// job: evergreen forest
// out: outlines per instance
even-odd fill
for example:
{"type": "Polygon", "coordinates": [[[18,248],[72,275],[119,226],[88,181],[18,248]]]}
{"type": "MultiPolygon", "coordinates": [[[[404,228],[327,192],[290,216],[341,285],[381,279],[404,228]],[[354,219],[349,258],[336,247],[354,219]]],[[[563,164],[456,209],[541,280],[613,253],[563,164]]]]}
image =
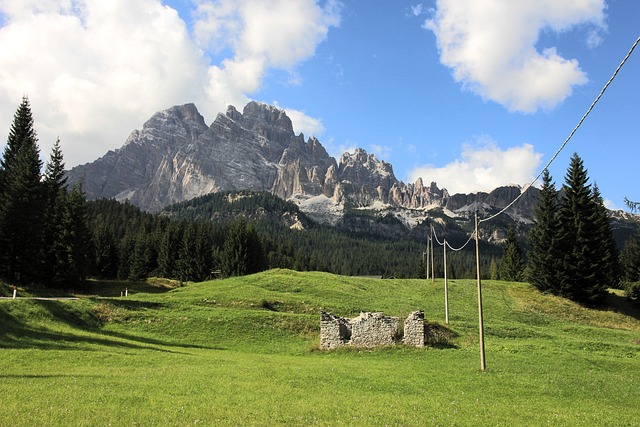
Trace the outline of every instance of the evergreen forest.
{"type": "MultiPolygon", "coordinates": [[[[25,97],[16,111],[0,164],[0,278],[11,285],[39,285],[82,292],[90,290],[89,278],[131,280],[161,277],[187,282],[250,274],[273,268],[284,268],[302,271],[324,271],[343,275],[409,278],[426,278],[425,238],[411,237],[392,239],[387,236],[318,224],[301,212],[297,205],[267,193],[243,192],[211,194],[171,206],[156,215],[144,212],[129,203],[103,199],[87,201],[80,182],[70,187],[66,181],[60,141],[56,142],[45,165],[41,160],[29,100],[25,97]]],[[[592,305],[602,301],[608,289],[628,282],[631,297],[640,279],[640,245],[638,237],[630,239],[619,254],[597,184],[591,185],[582,160],[574,153],[561,192],[557,191],[548,171],[544,172],[541,196],[535,211],[535,222],[526,240],[521,241],[511,227],[504,244],[499,246],[481,242],[480,272],[483,278],[530,282],[540,290],[592,305]]],[[[475,244],[446,255],[448,278],[473,278],[476,274],[475,244]]],[[[442,247],[435,246],[433,269],[437,277],[443,277],[442,247]]],[[[427,221],[420,226],[427,232],[427,221]]]]}

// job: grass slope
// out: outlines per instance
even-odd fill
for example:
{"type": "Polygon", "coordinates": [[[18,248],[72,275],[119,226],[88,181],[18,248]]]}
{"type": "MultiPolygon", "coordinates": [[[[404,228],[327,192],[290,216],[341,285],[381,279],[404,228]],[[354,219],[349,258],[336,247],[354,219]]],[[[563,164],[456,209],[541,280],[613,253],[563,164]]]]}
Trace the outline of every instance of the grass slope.
{"type": "Polygon", "coordinates": [[[444,315],[443,283],[420,280],[381,280],[275,270],[247,277],[193,284],[160,294],[141,286],[146,293],[135,293],[135,286],[128,298],[84,298],[74,301],[0,300],[0,393],[3,397],[0,425],[115,425],[525,425],[640,425],[640,321],[636,311],[589,310],[550,295],[542,295],[527,284],[483,281],[487,372],[480,372],[475,281],[458,280],[449,282],[451,345],[423,350],[403,347],[372,350],[319,351],[319,310],[352,317],[365,310],[401,316],[422,307],[429,321],[442,322],[444,315]]]}

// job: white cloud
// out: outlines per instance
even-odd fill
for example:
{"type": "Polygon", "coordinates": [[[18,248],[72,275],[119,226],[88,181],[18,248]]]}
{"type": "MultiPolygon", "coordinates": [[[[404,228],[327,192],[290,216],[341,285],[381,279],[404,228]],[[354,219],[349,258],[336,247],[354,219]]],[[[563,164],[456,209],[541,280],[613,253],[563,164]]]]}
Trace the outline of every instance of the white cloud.
{"type": "Polygon", "coordinates": [[[418,16],[422,14],[424,10],[424,8],[423,4],[419,4],[415,5],[412,5],[411,8],[411,14],[414,16],[418,16]]]}
{"type": "Polygon", "coordinates": [[[427,165],[418,167],[410,173],[410,182],[414,182],[421,176],[424,182],[436,182],[439,186],[447,189],[450,194],[463,193],[471,193],[481,191],[490,191],[500,186],[512,184],[523,185],[530,183],[537,174],[541,160],[542,154],[534,152],[533,146],[529,144],[509,148],[505,150],[500,149],[494,141],[487,137],[481,137],[475,145],[463,144],[461,158],[441,167],[427,165]]]}
{"type": "Polygon", "coordinates": [[[107,151],[122,145],[131,130],[138,127],[156,111],[178,104],[194,101],[208,122],[229,103],[241,108],[261,86],[268,69],[278,68],[290,71],[295,77],[295,65],[313,55],[331,27],[339,24],[339,4],[332,0],[321,6],[314,0],[300,0],[292,3],[285,0],[224,0],[214,1],[194,0],[193,34],[176,11],[159,0],[0,0],[0,132],[7,134],[14,113],[24,94],[30,99],[44,158],[58,135],[61,140],[67,166],[93,160],[107,151]]]}
{"type": "Polygon", "coordinates": [[[301,132],[307,136],[314,136],[318,137],[325,131],[324,126],[321,120],[310,116],[301,111],[287,108],[285,111],[288,116],[292,121],[294,132],[297,134],[301,132]]]}
{"type": "MultiPolygon", "coordinates": [[[[442,63],[453,70],[453,77],[465,87],[487,99],[500,103],[510,110],[531,113],[540,108],[552,108],[569,96],[574,86],[584,84],[588,79],[576,60],[562,58],[553,47],[538,51],[536,45],[540,32],[544,30],[562,32],[582,24],[588,24],[604,30],[604,0],[578,0],[568,1],[546,0],[513,1],[475,0],[437,0],[437,10],[433,18],[425,22],[425,28],[433,31],[436,37],[442,63]]],[[[597,33],[592,30],[586,42],[592,45],[598,42],[597,33]]]]}

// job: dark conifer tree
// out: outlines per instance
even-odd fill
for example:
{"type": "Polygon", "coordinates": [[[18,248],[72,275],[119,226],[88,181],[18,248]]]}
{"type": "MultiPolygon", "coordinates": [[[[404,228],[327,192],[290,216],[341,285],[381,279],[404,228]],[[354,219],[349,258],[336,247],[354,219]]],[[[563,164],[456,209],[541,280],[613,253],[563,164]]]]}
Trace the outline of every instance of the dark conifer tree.
{"type": "Polygon", "coordinates": [[[543,184],[541,188],[540,197],[534,211],[534,224],[529,234],[529,242],[531,250],[528,256],[529,276],[529,281],[541,291],[550,291],[557,294],[558,279],[557,275],[559,258],[556,238],[559,227],[557,217],[558,202],[556,189],[549,172],[545,169],[543,173],[543,184]]]}
{"type": "Polygon", "coordinates": [[[562,261],[559,267],[559,294],[581,303],[590,304],[596,304],[602,301],[606,294],[607,284],[600,282],[598,271],[600,267],[599,252],[598,248],[600,235],[593,221],[596,215],[596,205],[592,199],[592,192],[587,173],[582,160],[578,155],[573,154],[565,179],[565,192],[559,211],[559,232],[558,236],[559,246],[562,261]]]}
{"type": "Polygon", "coordinates": [[[90,274],[103,279],[114,279],[117,277],[118,253],[115,238],[106,221],[101,214],[94,222],[92,229],[92,238],[93,258],[92,260],[90,274]]]}
{"type": "Polygon", "coordinates": [[[226,238],[221,252],[220,267],[224,276],[240,276],[254,273],[264,270],[266,263],[261,241],[259,236],[252,224],[247,224],[244,218],[240,217],[231,223],[228,229],[226,238]]]}
{"type": "Polygon", "coordinates": [[[593,184],[592,199],[594,206],[594,216],[592,219],[595,229],[594,243],[596,252],[594,256],[600,266],[597,270],[597,281],[607,288],[618,288],[620,283],[621,273],[618,250],[609,220],[608,212],[605,205],[597,184],[593,184]]]}
{"type": "Polygon", "coordinates": [[[177,268],[178,260],[182,242],[182,234],[181,223],[175,221],[168,223],[159,239],[157,266],[159,276],[167,278],[179,277],[178,275],[177,268]]]}
{"type": "Polygon", "coordinates": [[[512,281],[521,281],[524,268],[524,262],[522,258],[522,250],[515,231],[514,227],[509,227],[505,244],[502,260],[500,266],[500,276],[501,280],[512,281]]]}
{"type": "Polygon", "coordinates": [[[42,162],[39,156],[39,151],[32,113],[28,99],[24,97],[14,116],[4,153],[0,163],[0,274],[10,282],[21,284],[36,282],[40,277],[40,259],[42,252],[42,214],[44,201],[41,179],[42,162]]]}
{"type": "Polygon", "coordinates": [[[499,277],[500,278],[498,265],[494,257],[492,256],[490,261],[489,272],[489,279],[492,280],[499,280],[499,277]]]}
{"type": "Polygon", "coordinates": [[[139,230],[135,240],[133,251],[131,255],[131,259],[130,268],[128,276],[129,280],[142,280],[147,278],[151,268],[152,258],[150,244],[150,233],[146,228],[142,227],[139,230]]]}
{"type": "Polygon", "coordinates": [[[624,281],[631,282],[636,282],[640,281],[640,234],[637,233],[627,240],[620,254],[620,262],[624,281]]]}
{"type": "Polygon", "coordinates": [[[117,275],[118,279],[125,280],[129,278],[131,267],[131,254],[133,253],[135,246],[135,236],[133,230],[126,230],[124,234],[120,239],[118,245],[118,264],[117,275]]]}
{"type": "Polygon", "coordinates": [[[210,277],[213,264],[213,245],[211,229],[208,222],[198,221],[196,229],[196,236],[194,260],[195,280],[199,281],[203,281],[210,277]]]}
{"type": "Polygon", "coordinates": [[[179,252],[179,256],[177,264],[177,273],[179,280],[184,282],[196,280],[197,270],[195,259],[196,249],[197,251],[196,242],[196,229],[194,224],[191,220],[186,226],[183,233],[182,240],[179,252]]]}
{"type": "Polygon", "coordinates": [[[72,188],[68,195],[65,207],[63,219],[63,240],[66,251],[66,274],[65,285],[75,288],[84,285],[89,269],[91,246],[91,235],[88,224],[87,205],[86,197],[82,188],[82,182],[78,182],[72,188]]]}
{"type": "Polygon", "coordinates": [[[67,191],[66,184],[67,180],[64,171],[64,163],[59,138],[55,143],[45,169],[44,180],[44,213],[43,234],[42,275],[41,282],[56,287],[63,285],[63,281],[67,270],[66,249],[62,239],[64,234],[64,211],[66,207],[67,191]]]}

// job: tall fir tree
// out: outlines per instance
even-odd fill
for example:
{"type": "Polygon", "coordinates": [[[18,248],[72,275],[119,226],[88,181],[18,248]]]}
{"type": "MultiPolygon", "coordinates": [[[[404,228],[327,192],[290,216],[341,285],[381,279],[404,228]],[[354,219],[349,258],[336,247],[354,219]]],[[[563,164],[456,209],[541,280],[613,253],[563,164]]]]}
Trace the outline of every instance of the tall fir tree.
{"type": "Polygon", "coordinates": [[[559,210],[559,228],[558,239],[562,262],[559,266],[559,294],[581,303],[590,305],[601,303],[607,293],[607,284],[600,281],[599,270],[601,264],[599,256],[600,235],[596,226],[593,221],[596,215],[596,205],[593,201],[591,187],[588,181],[588,176],[582,160],[578,155],[574,152],[565,179],[565,192],[559,210]]]}
{"type": "Polygon", "coordinates": [[[594,204],[594,215],[592,219],[595,229],[595,247],[596,253],[594,256],[599,262],[599,267],[596,273],[598,282],[609,288],[618,288],[620,283],[621,275],[621,267],[619,261],[619,254],[609,219],[608,212],[598,187],[594,182],[592,193],[592,201],[594,204]]]}
{"type": "Polygon", "coordinates": [[[93,248],[90,266],[90,275],[105,279],[115,279],[117,276],[118,254],[117,246],[113,232],[109,227],[103,215],[101,215],[96,218],[92,227],[92,248],[93,248]]]}
{"type": "Polygon", "coordinates": [[[195,266],[195,280],[202,281],[210,277],[213,264],[213,246],[212,237],[210,231],[209,222],[199,221],[198,220],[196,228],[196,239],[195,246],[196,252],[194,256],[195,266]]]}
{"type": "Polygon", "coordinates": [[[522,256],[522,250],[515,230],[513,227],[509,227],[505,244],[502,260],[500,266],[500,276],[501,280],[514,281],[521,281],[522,279],[524,267],[524,262],[522,256]]]}
{"type": "Polygon", "coordinates": [[[177,277],[177,273],[178,255],[181,248],[182,223],[177,221],[172,221],[167,224],[162,233],[159,239],[157,264],[158,272],[158,276],[167,278],[177,277]]]}
{"type": "Polygon", "coordinates": [[[68,195],[64,210],[63,221],[63,234],[62,238],[66,254],[66,261],[65,286],[77,289],[84,286],[89,269],[91,246],[91,235],[88,223],[87,205],[86,196],[82,188],[82,182],[80,181],[73,186],[68,195]]]}
{"type": "Polygon", "coordinates": [[[557,192],[549,171],[545,169],[542,176],[542,185],[539,199],[534,211],[534,224],[529,234],[529,242],[531,249],[528,258],[529,281],[541,291],[546,292],[559,293],[557,272],[559,260],[558,242],[557,237],[559,225],[557,217],[558,201],[557,192]]]}
{"type": "Polygon", "coordinates": [[[41,177],[42,162],[40,158],[33,118],[28,97],[24,97],[15,114],[3,155],[0,161],[0,275],[11,283],[26,284],[38,281],[40,274],[40,259],[42,251],[42,231],[44,198],[41,177]]]}
{"type": "Polygon", "coordinates": [[[66,177],[64,171],[64,163],[59,138],[54,145],[48,162],[45,169],[43,188],[44,192],[43,243],[42,265],[41,270],[42,275],[41,280],[44,284],[59,287],[63,284],[67,269],[66,249],[63,241],[64,229],[64,214],[67,198],[66,177]]]}
{"type": "Polygon", "coordinates": [[[196,245],[196,237],[197,237],[195,224],[191,221],[185,226],[183,234],[179,253],[179,257],[177,263],[177,269],[178,277],[181,282],[191,281],[195,280],[197,274],[196,257],[197,246],[196,245]]]}
{"type": "Polygon", "coordinates": [[[636,232],[636,234],[627,240],[619,256],[621,267],[623,280],[627,282],[636,282],[640,281],[640,232],[636,232]]]}
{"type": "Polygon", "coordinates": [[[220,265],[223,276],[240,276],[254,273],[264,270],[266,264],[264,252],[260,238],[253,224],[247,224],[244,218],[240,217],[229,225],[226,238],[223,245],[221,254],[220,265]]]}

